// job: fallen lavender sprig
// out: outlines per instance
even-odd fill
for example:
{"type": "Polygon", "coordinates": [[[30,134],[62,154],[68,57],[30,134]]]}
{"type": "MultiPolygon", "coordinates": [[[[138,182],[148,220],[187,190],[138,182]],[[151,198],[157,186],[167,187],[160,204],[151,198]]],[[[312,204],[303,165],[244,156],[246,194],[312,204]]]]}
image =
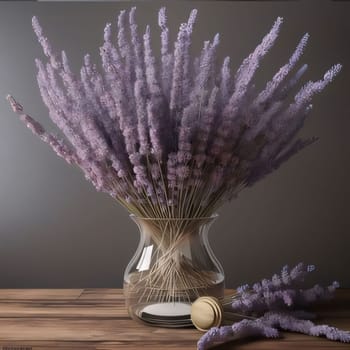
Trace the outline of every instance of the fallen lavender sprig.
{"type": "Polygon", "coordinates": [[[243,319],[243,320],[235,323],[231,326],[213,327],[201,337],[197,343],[198,350],[205,350],[210,348],[216,345],[231,341],[233,340],[240,339],[247,337],[262,336],[268,338],[277,338],[279,334],[278,330],[262,323],[257,320],[252,320],[243,319]]]}
{"type": "Polygon", "coordinates": [[[270,279],[265,279],[254,284],[251,289],[248,285],[243,285],[237,288],[237,292],[234,296],[230,309],[234,314],[249,317],[249,319],[244,319],[229,326],[213,327],[198,340],[198,350],[205,350],[215,345],[246,337],[259,336],[270,338],[280,337],[279,329],[315,336],[324,336],[328,339],[343,342],[350,342],[350,331],[344,331],[337,328],[325,325],[317,325],[309,320],[317,317],[315,314],[301,309],[317,301],[327,300],[333,297],[335,291],[339,286],[339,282],[333,282],[328,288],[317,285],[311,288],[303,289],[303,283],[306,276],[316,268],[312,265],[306,266],[301,262],[290,270],[286,264],[280,274],[276,274],[270,279]]]}
{"type": "Polygon", "coordinates": [[[339,283],[335,281],[330,285],[326,287],[316,285],[308,289],[301,288],[305,279],[310,272],[314,271],[315,267],[311,265],[306,266],[302,263],[298,263],[293,269],[289,270],[287,265],[284,266],[280,274],[274,274],[271,279],[264,279],[260,282],[255,283],[251,288],[247,284],[237,288],[237,294],[233,299],[231,307],[234,312],[247,315],[253,313],[256,315],[260,315],[269,310],[288,310],[302,307],[314,302],[329,299],[333,297],[335,289],[339,287],[339,283]]]}
{"type": "Polygon", "coordinates": [[[231,199],[243,188],[251,185],[276,169],[293,155],[317,139],[313,138],[305,140],[295,139],[311,109],[312,97],[323,90],[341,70],[340,63],[331,67],[320,81],[303,84],[290,104],[288,98],[306,70],[308,65],[296,66],[310,37],[307,33],[303,36],[289,59],[266,84],[262,91],[255,91],[254,76],[267,52],[272,48],[279,34],[283,19],[279,17],[263,40],[242,63],[235,74],[231,71],[229,56],[218,66],[216,56],[220,40],[217,33],[211,41],[206,41],[197,57],[191,57],[190,49],[197,10],[192,11],[187,21],[181,24],[175,42],[170,42],[165,8],[160,9],[158,19],[161,35],[161,49],[158,57],[152,50],[150,25],[140,34],[136,19],[136,7],[128,11],[122,10],[115,24],[116,34],[111,23],[106,25],[100,50],[101,66],[97,66],[87,53],[79,73],[73,72],[65,52],[57,52],[46,38],[37,18],[33,17],[32,25],[48,61],[35,60],[38,70],[37,79],[42,98],[48,108],[51,119],[66,137],[65,141],[59,140],[23,111],[13,97],[8,97],[12,107],[26,125],[69,163],[78,165],[97,190],[106,192],[116,199],[131,212],[141,217],[206,217],[212,215],[222,204],[231,199]]]}
{"type": "Polygon", "coordinates": [[[267,338],[276,338],[280,336],[279,329],[286,331],[296,332],[314,336],[325,336],[327,339],[337,341],[349,343],[350,341],[350,331],[344,331],[337,328],[326,325],[317,325],[310,321],[311,320],[300,319],[286,312],[269,311],[263,316],[254,320],[244,319],[235,323],[231,326],[213,327],[204,335],[200,339],[197,344],[199,350],[206,350],[216,345],[230,341],[240,339],[247,337],[252,337],[259,336],[267,338]]]}

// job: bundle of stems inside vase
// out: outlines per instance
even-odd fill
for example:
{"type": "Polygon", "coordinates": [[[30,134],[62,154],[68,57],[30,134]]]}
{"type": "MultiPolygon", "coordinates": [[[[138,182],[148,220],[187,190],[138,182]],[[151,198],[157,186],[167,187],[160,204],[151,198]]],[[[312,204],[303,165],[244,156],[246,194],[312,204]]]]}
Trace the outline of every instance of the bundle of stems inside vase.
{"type": "Polygon", "coordinates": [[[146,239],[148,239],[147,246],[153,245],[154,250],[152,253],[152,262],[149,269],[145,271],[142,269],[130,276],[130,281],[126,287],[131,295],[134,294],[136,298],[145,302],[158,301],[172,302],[177,301],[191,301],[203,294],[208,293],[210,288],[215,288],[217,281],[213,271],[208,270],[204,272],[201,268],[205,263],[198,266],[192,262],[193,256],[186,256],[190,247],[195,247],[197,242],[190,242],[201,240],[201,231],[206,229],[205,226],[212,218],[190,219],[143,219],[137,218],[136,221],[140,227],[146,239]]]}
{"type": "MultiPolygon", "coordinates": [[[[139,217],[154,218],[152,236],[159,245],[158,253],[162,255],[162,270],[166,275],[170,285],[178,284],[182,277],[189,273],[175,254],[175,248],[191,229],[167,223],[161,228],[158,219],[187,219],[209,217],[225,202],[235,197],[238,192],[246,186],[251,186],[306,146],[314,142],[316,138],[300,139],[296,137],[312,107],[310,99],[327,85],[341,69],[341,64],[334,65],[319,81],[309,81],[298,87],[299,82],[307,69],[307,65],[297,66],[309,37],[308,33],[303,36],[290,57],[260,91],[254,85],[254,76],[264,57],[274,45],[280,31],[283,18],[278,18],[268,33],[233,74],[231,70],[229,57],[218,60],[219,33],[210,41],[205,41],[202,49],[197,55],[191,48],[192,35],[198,10],[192,10],[187,21],[181,24],[174,43],[170,42],[165,8],[160,9],[158,17],[160,40],[153,37],[150,26],[141,31],[136,22],[136,8],[121,11],[115,22],[106,24],[100,49],[101,65],[94,63],[90,55],[85,55],[80,72],[74,72],[64,51],[57,53],[45,36],[37,18],[33,17],[33,27],[48,61],[36,60],[38,71],[37,80],[43,100],[48,108],[50,117],[64,135],[63,139],[45,130],[41,124],[24,112],[22,107],[12,96],[8,96],[9,101],[24,123],[66,161],[79,167],[90,182],[100,191],[106,192],[119,202],[131,213],[139,217]],[[160,41],[160,54],[153,54],[151,39],[160,41]],[[293,94],[294,101],[288,97],[293,94]]],[[[189,286],[189,279],[196,285],[202,285],[203,280],[196,281],[196,271],[192,271],[182,286],[189,286]]]]}

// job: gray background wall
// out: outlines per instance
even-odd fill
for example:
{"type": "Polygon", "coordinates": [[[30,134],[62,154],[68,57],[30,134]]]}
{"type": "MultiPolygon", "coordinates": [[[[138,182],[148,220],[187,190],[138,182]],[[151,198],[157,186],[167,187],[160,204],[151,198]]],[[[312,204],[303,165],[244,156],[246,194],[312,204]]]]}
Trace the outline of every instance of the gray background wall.
{"type": "MultiPolygon", "coordinates": [[[[236,200],[226,205],[220,212],[220,218],[211,229],[210,240],[215,253],[225,268],[227,285],[231,287],[267,276],[278,270],[286,263],[292,265],[300,261],[317,264],[312,280],[327,283],[337,278],[343,287],[350,287],[349,265],[350,227],[350,166],[349,162],[350,140],[350,20],[350,3],[321,1],[316,5],[306,2],[167,2],[172,35],[181,21],[186,19],[191,8],[199,8],[198,24],[195,30],[195,48],[199,49],[204,39],[211,38],[217,32],[221,33],[220,56],[231,55],[233,67],[238,67],[243,58],[251,52],[279,14],[285,18],[279,40],[265,60],[257,76],[258,84],[266,80],[286,61],[302,35],[308,31],[312,37],[303,59],[310,67],[305,79],[319,79],[332,64],[339,62],[345,64],[342,73],[326,91],[314,99],[314,109],[301,134],[320,137],[319,142],[296,156],[280,169],[250,189],[244,190],[236,200]]],[[[50,130],[54,129],[36,86],[34,58],[43,56],[31,29],[31,16],[38,16],[48,36],[58,49],[66,49],[74,67],[78,68],[84,53],[89,52],[97,59],[105,22],[114,21],[120,9],[132,7],[132,3],[58,3],[0,2],[0,246],[0,288],[63,287],[121,287],[124,268],[135,250],[139,239],[136,227],[129,219],[127,212],[105,194],[97,193],[76,168],[70,167],[25,128],[10,110],[4,98],[8,92],[16,96],[30,114],[35,117],[50,130]]],[[[158,48],[157,10],[164,2],[139,2],[137,17],[142,28],[148,22],[155,30],[154,49],[158,48]]]]}

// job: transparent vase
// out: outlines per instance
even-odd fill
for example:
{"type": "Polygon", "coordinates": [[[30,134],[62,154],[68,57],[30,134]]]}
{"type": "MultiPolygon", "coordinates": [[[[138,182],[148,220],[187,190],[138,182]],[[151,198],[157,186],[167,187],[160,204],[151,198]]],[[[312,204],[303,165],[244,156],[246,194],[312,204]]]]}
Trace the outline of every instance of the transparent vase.
{"type": "Polygon", "coordinates": [[[142,218],[134,215],[130,215],[137,225],[140,232],[140,241],[137,249],[126,269],[124,275],[124,294],[129,315],[134,319],[149,325],[168,327],[180,327],[191,326],[190,311],[192,302],[200,296],[207,295],[219,298],[224,295],[224,273],[222,267],[214,255],[208,241],[209,228],[217,216],[194,218],[142,218]]]}

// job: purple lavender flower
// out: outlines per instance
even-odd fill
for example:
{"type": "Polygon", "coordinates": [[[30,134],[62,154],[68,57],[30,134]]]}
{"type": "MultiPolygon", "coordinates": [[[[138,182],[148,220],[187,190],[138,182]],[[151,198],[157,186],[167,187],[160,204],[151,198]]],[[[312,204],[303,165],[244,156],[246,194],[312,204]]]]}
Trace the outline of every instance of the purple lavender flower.
{"type": "Polygon", "coordinates": [[[316,325],[309,320],[300,319],[288,313],[280,312],[267,312],[265,315],[254,320],[243,319],[243,320],[235,323],[231,326],[214,327],[201,337],[197,344],[199,350],[206,350],[215,345],[233,340],[240,339],[246,337],[252,337],[261,336],[267,338],[276,338],[280,336],[279,329],[306,334],[306,335],[317,336],[324,336],[330,340],[339,341],[349,343],[350,341],[350,332],[341,330],[335,327],[324,325],[316,325]]]}
{"type": "Polygon", "coordinates": [[[350,342],[350,332],[341,330],[335,327],[328,326],[324,325],[315,325],[312,321],[308,320],[299,319],[287,313],[279,312],[267,312],[260,320],[261,322],[274,328],[279,328],[288,331],[297,332],[309,335],[315,336],[319,336],[324,335],[327,339],[344,342],[350,342]]]}
{"type": "Polygon", "coordinates": [[[344,331],[332,326],[318,325],[309,320],[317,318],[315,314],[298,308],[308,306],[316,301],[333,298],[335,290],[339,287],[339,282],[333,282],[329,287],[322,287],[318,285],[308,289],[302,288],[305,277],[315,269],[314,265],[305,266],[302,262],[290,269],[287,265],[283,267],[280,274],[274,274],[271,279],[263,279],[252,286],[245,284],[236,288],[238,294],[234,296],[231,308],[225,308],[225,312],[232,312],[243,317],[241,321],[235,322],[231,326],[213,327],[201,337],[197,344],[199,350],[206,350],[218,344],[245,337],[258,336],[269,338],[279,337],[279,329],[287,331],[296,332],[314,336],[324,336],[328,339],[343,342],[350,342],[350,331],[344,331]]]}
{"type": "Polygon", "coordinates": [[[290,310],[294,308],[302,307],[309,304],[317,301],[330,299],[334,294],[335,290],[339,285],[337,282],[333,282],[329,287],[323,287],[316,285],[309,289],[301,289],[305,278],[316,268],[312,265],[305,266],[302,262],[290,269],[287,265],[283,267],[280,275],[274,274],[271,279],[264,279],[260,282],[255,282],[251,288],[246,284],[236,289],[239,297],[233,299],[232,306],[232,310],[235,312],[248,315],[253,312],[260,315],[269,310],[290,310]]]}
{"type": "MultiPolygon", "coordinates": [[[[236,197],[239,192],[278,168],[292,156],[315,141],[315,138],[295,139],[311,109],[312,97],[323,90],[340,71],[341,65],[334,65],[321,80],[304,84],[290,105],[288,98],[307,68],[306,64],[297,67],[309,37],[305,34],[286,63],[279,69],[259,92],[255,86],[254,76],[265,56],[275,43],[283,21],[279,16],[268,33],[261,42],[242,63],[235,74],[231,71],[230,58],[226,57],[218,68],[216,58],[219,45],[219,33],[210,41],[205,41],[197,57],[191,56],[191,42],[198,10],[192,10],[187,20],[181,24],[174,43],[170,41],[170,36],[165,8],[159,9],[158,22],[160,29],[160,57],[158,62],[152,46],[151,26],[147,26],[141,37],[137,23],[136,8],[132,7],[129,11],[124,10],[119,13],[115,26],[109,23],[105,26],[100,51],[102,67],[92,62],[90,55],[85,55],[78,75],[72,70],[65,52],[58,53],[48,40],[37,18],[33,17],[32,24],[47,61],[36,60],[38,85],[44,102],[48,108],[50,117],[67,139],[61,140],[43,130],[33,118],[21,112],[20,117],[34,133],[47,143],[69,163],[78,165],[96,188],[110,194],[139,215],[152,217],[156,213],[180,217],[210,216],[226,201],[236,197]]],[[[286,289],[281,295],[271,289],[287,285],[281,276],[256,287],[262,290],[270,304],[276,302],[291,303],[294,299],[286,289]]],[[[299,278],[289,276],[293,281],[299,278]]],[[[246,298],[246,309],[249,302],[246,298]]]]}
{"type": "Polygon", "coordinates": [[[46,132],[43,126],[28,115],[23,113],[23,108],[12,96],[8,95],[7,97],[14,111],[20,115],[20,120],[24,122],[29,129],[36,135],[40,137],[43,141],[49,144],[56,153],[59,156],[66,160],[70,164],[79,164],[79,160],[76,154],[71,150],[69,146],[64,143],[64,141],[57,138],[53,135],[46,132]]]}
{"type": "Polygon", "coordinates": [[[258,320],[249,320],[245,319],[235,323],[231,326],[213,327],[204,335],[200,339],[197,343],[197,350],[206,350],[216,345],[230,341],[234,339],[241,339],[247,337],[251,337],[262,336],[268,338],[276,338],[280,336],[278,330],[258,320]]]}

